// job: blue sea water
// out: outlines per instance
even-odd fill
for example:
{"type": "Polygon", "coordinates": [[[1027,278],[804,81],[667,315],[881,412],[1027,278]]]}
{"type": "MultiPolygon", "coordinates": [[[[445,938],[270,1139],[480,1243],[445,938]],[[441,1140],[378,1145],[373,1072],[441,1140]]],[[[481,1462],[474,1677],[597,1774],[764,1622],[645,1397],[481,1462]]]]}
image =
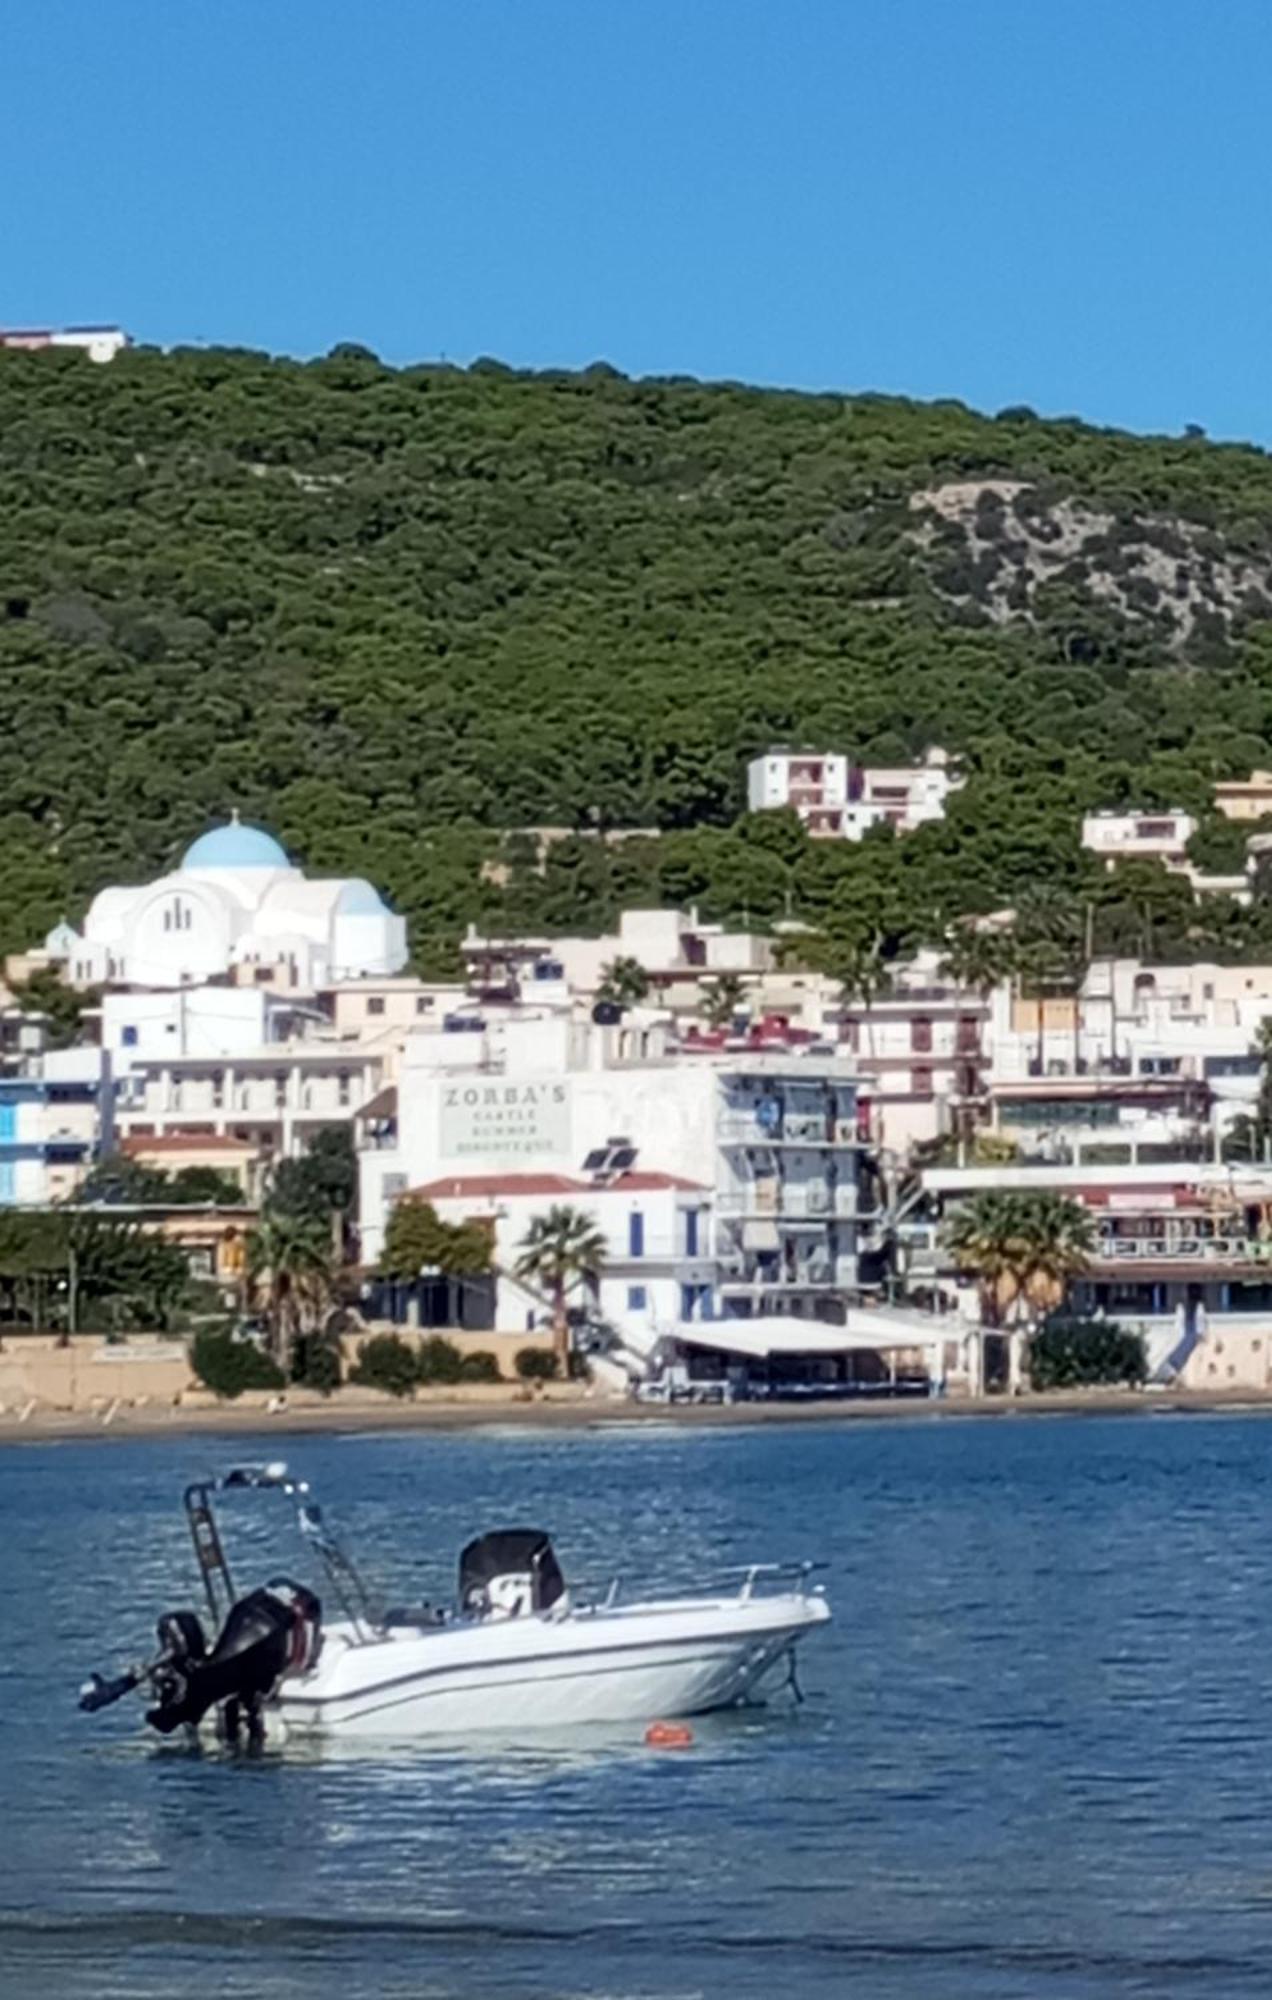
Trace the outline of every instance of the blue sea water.
{"type": "MultiPolygon", "coordinates": [[[[186,1479],[254,1448],[211,1438],[19,1445],[0,1454],[0,1992],[59,2000],[348,1995],[350,2000],[665,2000],[782,1995],[785,2000],[1115,2000],[1115,1996],[1267,1996],[1272,1990],[1272,1424],[1254,1417],[1157,1416],[588,1431],[289,1439],[289,1457],[315,1484],[374,1572],[408,1595],[447,1592],[456,1550],[472,1531],[512,1519],[548,1525],[573,1576],[688,1583],[726,1563],[812,1554],[824,1559],[837,1622],[805,1652],[806,1704],[700,1720],[690,1752],[651,1752],[631,1729],[539,1741],[242,1760],[149,1742],[131,1704],[90,1719],[74,1709],[80,1676],[143,1648],[156,1610],[196,1598],[177,1494],[186,1479]]],[[[300,1563],[279,1501],[260,1500],[234,1514],[242,1577],[300,1563]]]]}

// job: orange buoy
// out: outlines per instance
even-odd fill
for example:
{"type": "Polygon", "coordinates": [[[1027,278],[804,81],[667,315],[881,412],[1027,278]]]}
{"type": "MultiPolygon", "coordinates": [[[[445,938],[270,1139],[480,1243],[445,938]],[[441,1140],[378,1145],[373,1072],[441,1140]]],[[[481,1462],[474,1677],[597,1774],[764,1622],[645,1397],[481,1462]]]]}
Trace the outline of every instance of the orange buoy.
{"type": "Polygon", "coordinates": [[[646,1746],[667,1749],[683,1749],[692,1747],[694,1740],[693,1731],[686,1724],[655,1720],[646,1730],[644,1739],[646,1746]]]}

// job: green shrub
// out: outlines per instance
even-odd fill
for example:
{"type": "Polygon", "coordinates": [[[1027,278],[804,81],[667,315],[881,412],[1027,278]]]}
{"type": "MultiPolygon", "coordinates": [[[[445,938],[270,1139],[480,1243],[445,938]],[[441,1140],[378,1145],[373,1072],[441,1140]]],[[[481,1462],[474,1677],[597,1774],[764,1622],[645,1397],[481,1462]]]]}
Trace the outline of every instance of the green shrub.
{"type": "Polygon", "coordinates": [[[221,1398],[233,1399],[247,1389],[275,1389],[283,1387],[285,1378],[275,1362],[250,1341],[237,1338],[230,1332],[204,1329],[196,1335],[190,1350],[191,1365],[198,1379],[221,1398]]]}
{"type": "Polygon", "coordinates": [[[327,1395],[340,1387],[342,1379],[341,1355],[338,1344],[321,1333],[300,1336],[294,1344],[291,1356],[291,1379],[295,1384],[313,1389],[327,1395]]]}
{"type": "Polygon", "coordinates": [[[496,1383],[502,1380],[502,1374],[498,1359],[493,1353],[483,1350],[470,1353],[463,1357],[459,1379],[466,1382],[496,1383]]]}
{"type": "Polygon", "coordinates": [[[519,1378],[528,1381],[545,1381],[555,1379],[559,1373],[557,1356],[551,1348],[528,1346],[517,1351],[514,1364],[519,1378]]]}
{"type": "Polygon", "coordinates": [[[359,1385],[376,1388],[398,1397],[411,1396],[419,1379],[417,1359],[414,1347],[394,1332],[372,1336],[359,1346],[357,1362],[350,1372],[350,1381],[359,1385]]]}
{"type": "Polygon", "coordinates": [[[450,1341],[439,1335],[434,1335],[423,1342],[417,1351],[416,1360],[417,1380],[422,1383],[431,1384],[455,1383],[462,1378],[463,1358],[458,1348],[450,1341]]]}
{"type": "Polygon", "coordinates": [[[1038,1332],[1030,1343],[1029,1368],[1032,1387],[1036,1390],[1105,1384],[1142,1385],[1147,1372],[1143,1337],[1114,1322],[1097,1320],[1054,1320],[1038,1332]]]}

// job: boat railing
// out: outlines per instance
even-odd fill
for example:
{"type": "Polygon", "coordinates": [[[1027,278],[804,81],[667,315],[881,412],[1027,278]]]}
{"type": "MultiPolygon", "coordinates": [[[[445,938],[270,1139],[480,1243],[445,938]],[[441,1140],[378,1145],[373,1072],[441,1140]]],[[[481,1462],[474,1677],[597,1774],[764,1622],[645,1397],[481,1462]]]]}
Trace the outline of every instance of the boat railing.
{"type": "MultiPolygon", "coordinates": [[[[780,1584],[794,1586],[797,1595],[804,1596],[820,1587],[809,1584],[813,1575],[827,1567],[824,1562],[801,1560],[783,1561],[726,1567],[713,1573],[707,1580],[696,1583],[689,1594],[696,1599],[726,1598],[745,1603],[764,1593],[765,1588],[780,1584]]],[[[624,1580],[621,1574],[613,1577],[603,1595],[584,1594],[577,1608],[599,1612],[612,1610],[617,1605],[624,1580]]]]}
{"type": "Polygon", "coordinates": [[[809,1580],[814,1573],[827,1567],[826,1563],[804,1560],[787,1561],[754,1564],[725,1572],[729,1576],[741,1576],[742,1580],[737,1594],[744,1603],[757,1594],[757,1586],[782,1582],[795,1584],[799,1595],[807,1595],[809,1588],[809,1580]]]}

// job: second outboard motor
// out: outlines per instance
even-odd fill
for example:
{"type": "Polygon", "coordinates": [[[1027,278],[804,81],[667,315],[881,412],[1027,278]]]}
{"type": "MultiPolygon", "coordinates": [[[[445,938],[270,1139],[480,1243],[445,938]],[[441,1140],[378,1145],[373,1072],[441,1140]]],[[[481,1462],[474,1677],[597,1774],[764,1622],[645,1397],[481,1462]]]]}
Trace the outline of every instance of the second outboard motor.
{"type": "Polygon", "coordinates": [[[201,1627],[191,1614],[173,1613],[160,1620],[159,1633],[166,1654],[151,1677],[157,1701],[147,1712],[147,1721],[165,1735],[186,1724],[195,1725],[215,1706],[223,1706],[227,1737],[235,1739],[243,1720],[250,1741],[259,1742],[263,1733],[259,1707],[287,1670],[303,1671],[316,1656],[322,1615],[318,1598],[301,1586],[281,1580],[247,1594],[232,1606],[214,1646],[207,1652],[201,1627]]]}

